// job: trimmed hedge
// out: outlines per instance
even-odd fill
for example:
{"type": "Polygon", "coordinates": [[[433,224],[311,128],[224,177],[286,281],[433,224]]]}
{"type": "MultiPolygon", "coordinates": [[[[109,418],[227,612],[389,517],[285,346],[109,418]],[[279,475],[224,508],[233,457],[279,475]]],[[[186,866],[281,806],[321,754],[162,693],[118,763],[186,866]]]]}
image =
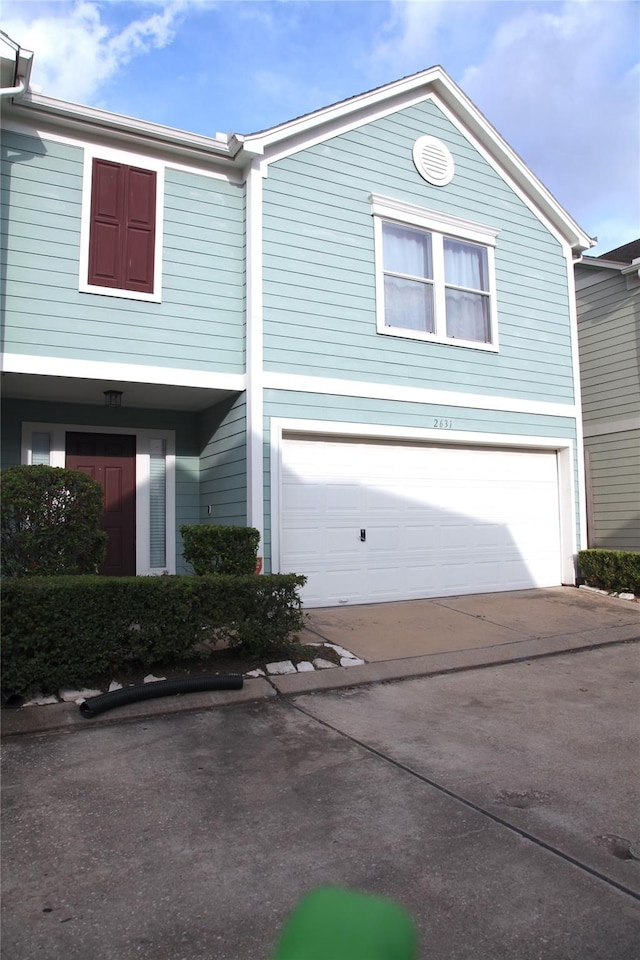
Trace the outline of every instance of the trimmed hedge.
{"type": "Polygon", "coordinates": [[[214,525],[184,525],[179,528],[183,539],[183,554],[185,559],[193,568],[197,575],[220,574],[248,575],[256,572],[257,551],[260,539],[259,531],[255,528],[230,525],[226,526],[214,525]]]}
{"type": "Polygon", "coordinates": [[[107,677],[114,671],[134,666],[155,667],[207,655],[201,644],[225,641],[244,655],[261,657],[294,649],[302,623],[302,606],[298,591],[306,579],[296,574],[252,576],[174,576],[122,578],[92,576],[7,579],[3,585],[2,688],[23,695],[35,689],[50,693],[65,685],[84,685],[107,677]]]}
{"type": "Polygon", "coordinates": [[[103,508],[103,493],[99,484],[82,471],[39,465],[14,465],[0,471],[2,483],[2,501],[0,519],[3,575],[12,577],[84,574],[95,573],[106,554],[107,534],[98,528],[103,508]]]}
{"type": "Polygon", "coordinates": [[[581,576],[588,585],[618,593],[629,592],[640,596],[640,553],[634,552],[608,550],[604,549],[588,549],[578,552],[578,565],[581,576]]]}

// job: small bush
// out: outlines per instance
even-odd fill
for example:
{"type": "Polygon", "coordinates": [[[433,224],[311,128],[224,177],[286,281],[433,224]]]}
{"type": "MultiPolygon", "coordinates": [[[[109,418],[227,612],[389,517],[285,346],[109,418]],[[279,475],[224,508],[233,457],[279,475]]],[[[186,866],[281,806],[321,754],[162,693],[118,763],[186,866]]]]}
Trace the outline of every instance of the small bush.
{"type": "Polygon", "coordinates": [[[2,483],[2,502],[0,514],[0,529],[3,575],[12,577],[65,575],[95,573],[105,556],[107,535],[98,528],[103,507],[103,497],[100,485],[87,475],[79,471],[40,465],[29,466],[10,466],[0,471],[2,483]]]}
{"type": "Polygon", "coordinates": [[[251,576],[194,576],[119,578],[92,576],[72,577],[18,578],[5,581],[2,600],[2,688],[23,695],[35,689],[48,693],[67,685],[84,685],[107,677],[113,671],[142,666],[149,669],[206,655],[201,643],[228,640],[242,655],[267,656],[295,647],[295,633],[302,628],[302,610],[298,590],[306,578],[294,575],[272,575],[260,577],[251,576]]]}
{"type": "Polygon", "coordinates": [[[185,559],[193,568],[197,575],[218,574],[249,575],[255,573],[260,534],[256,529],[249,527],[209,525],[190,526],[186,525],[179,527],[183,540],[183,554],[185,559]]]}
{"type": "Polygon", "coordinates": [[[589,549],[578,552],[578,564],[581,575],[589,586],[597,587],[619,593],[628,592],[640,595],[640,553],[599,549],[589,549]]]}

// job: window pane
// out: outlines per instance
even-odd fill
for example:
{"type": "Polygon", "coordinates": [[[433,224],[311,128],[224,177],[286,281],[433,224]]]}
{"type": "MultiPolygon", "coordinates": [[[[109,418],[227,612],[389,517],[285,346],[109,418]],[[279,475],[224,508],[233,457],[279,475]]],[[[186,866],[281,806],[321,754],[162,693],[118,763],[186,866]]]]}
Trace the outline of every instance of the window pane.
{"type": "Polygon", "coordinates": [[[166,563],[166,440],[158,438],[150,440],[150,568],[163,568],[166,563]]]}
{"type": "Polygon", "coordinates": [[[489,292],[486,248],[444,237],[445,282],[456,286],[489,292]]]}
{"type": "Polygon", "coordinates": [[[423,231],[400,226],[392,223],[383,222],[383,246],[384,270],[429,279],[433,279],[431,249],[431,235],[423,231]]]}
{"type": "Polygon", "coordinates": [[[32,435],[31,465],[50,465],[50,454],[51,438],[49,433],[41,432],[34,432],[32,435]]]}
{"type": "Polygon", "coordinates": [[[434,333],[433,289],[431,284],[390,276],[385,276],[385,326],[408,329],[419,331],[434,333]]]}
{"type": "Polygon", "coordinates": [[[447,336],[452,338],[469,340],[490,343],[489,322],[489,298],[481,294],[474,294],[451,289],[446,289],[446,306],[447,336]]]}

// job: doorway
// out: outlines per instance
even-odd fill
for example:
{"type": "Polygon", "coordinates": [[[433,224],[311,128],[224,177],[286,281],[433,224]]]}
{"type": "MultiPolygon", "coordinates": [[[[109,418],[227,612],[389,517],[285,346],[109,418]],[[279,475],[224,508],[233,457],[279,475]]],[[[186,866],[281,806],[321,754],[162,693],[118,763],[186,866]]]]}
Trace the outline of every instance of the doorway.
{"type": "Polygon", "coordinates": [[[66,466],[86,473],[99,483],[103,490],[104,510],[101,519],[101,527],[108,535],[106,558],[99,571],[102,575],[115,576],[134,576],[136,572],[136,436],[96,433],[66,432],[66,466]]]}

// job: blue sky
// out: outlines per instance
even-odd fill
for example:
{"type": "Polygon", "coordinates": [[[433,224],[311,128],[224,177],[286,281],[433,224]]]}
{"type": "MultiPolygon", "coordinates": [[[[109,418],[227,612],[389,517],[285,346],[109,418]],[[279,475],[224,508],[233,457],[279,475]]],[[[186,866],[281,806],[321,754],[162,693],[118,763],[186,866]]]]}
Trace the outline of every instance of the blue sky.
{"type": "Polygon", "coordinates": [[[35,51],[32,84],[44,93],[207,135],[223,132],[251,133],[438,63],[442,65],[582,227],[599,241],[596,254],[640,236],[640,2],[627,0],[411,0],[276,0],[4,0],[1,27],[18,43],[35,51]]]}

